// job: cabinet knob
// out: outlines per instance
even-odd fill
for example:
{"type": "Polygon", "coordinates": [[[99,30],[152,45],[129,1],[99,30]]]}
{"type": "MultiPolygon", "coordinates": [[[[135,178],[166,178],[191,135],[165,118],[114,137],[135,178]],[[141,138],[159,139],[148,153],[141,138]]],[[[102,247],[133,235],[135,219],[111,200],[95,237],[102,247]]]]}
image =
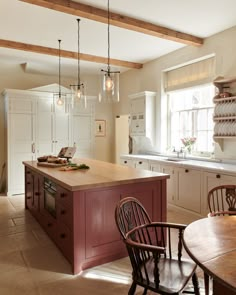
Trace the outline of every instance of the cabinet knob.
{"type": "Polygon", "coordinates": [[[185,173],[188,173],[190,171],[187,169],[185,169],[185,173]]]}
{"type": "Polygon", "coordinates": [[[30,182],[27,182],[27,185],[30,185],[30,182]]]}
{"type": "Polygon", "coordinates": [[[61,210],[61,214],[63,215],[66,214],[66,210],[61,210]]]}
{"type": "Polygon", "coordinates": [[[39,192],[35,192],[35,195],[38,196],[41,194],[39,192]]]}
{"type": "Polygon", "coordinates": [[[33,197],[27,197],[27,199],[31,199],[33,197]]]}
{"type": "Polygon", "coordinates": [[[142,161],[137,162],[140,164],[142,164],[142,161]]]}
{"type": "Polygon", "coordinates": [[[48,223],[47,226],[50,227],[52,226],[52,223],[48,223]]]}
{"type": "Polygon", "coordinates": [[[66,196],[66,194],[64,193],[62,193],[60,194],[61,198],[65,198],[66,196]]]}
{"type": "Polygon", "coordinates": [[[124,161],[125,165],[127,162],[128,161],[124,161]]]}
{"type": "Polygon", "coordinates": [[[66,238],[66,234],[65,233],[61,233],[63,234],[60,234],[60,236],[62,239],[66,238]]]}
{"type": "Polygon", "coordinates": [[[222,175],[218,174],[217,173],[216,178],[221,178],[221,176],[222,175]]]}

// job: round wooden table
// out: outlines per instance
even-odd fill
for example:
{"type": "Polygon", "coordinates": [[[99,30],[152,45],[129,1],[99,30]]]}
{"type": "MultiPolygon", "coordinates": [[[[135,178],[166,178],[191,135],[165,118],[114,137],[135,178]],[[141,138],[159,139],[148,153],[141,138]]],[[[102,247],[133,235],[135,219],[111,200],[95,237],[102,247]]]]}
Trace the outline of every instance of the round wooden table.
{"type": "Polygon", "coordinates": [[[187,252],[192,259],[209,275],[213,278],[213,295],[230,295],[236,294],[236,216],[219,216],[217,217],[211,217],[198,220],[188,225],[184,232],[184,245],[187,252]]]}

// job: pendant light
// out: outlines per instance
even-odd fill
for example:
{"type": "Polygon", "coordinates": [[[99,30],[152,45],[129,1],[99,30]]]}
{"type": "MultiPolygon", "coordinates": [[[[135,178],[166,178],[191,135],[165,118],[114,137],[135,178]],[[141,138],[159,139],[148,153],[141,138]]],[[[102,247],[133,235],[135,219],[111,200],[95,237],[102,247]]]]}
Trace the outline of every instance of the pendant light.
{"type": "Polygon", "coordinates": [[[111,71],[110,64],[110,9],[109,0],[108,1],[108,51],[108,59],[107,70],[101,70],[102,78],[101,76],[101,81],[99,97],[99,101],[110,102],[119,102],[119,71],[111,71]]]}
{"type": "Polygon", "coordinates": [[[59,92],[55,94],[54,93],[54,97],[56,97],[56,102],[58,106],[62,106],[64,104],[65,98],[65,94],[62,94],[61,89],[61,40],[58,40],[59,46],[59,92]]]}
{"type": "Polygon", "coordinates": [[[84,85],[81,81],[80,76],[80,19],[77,19],[78,27],[78,50],[77,59],[78,71],[77,84],[75,85],[70,85],[72,94],[73,105],[80,102],[82,99],[84,103],[84,107],[88,106],[87,105],[87,101],[85,93],[85,89],[84,85]]]}

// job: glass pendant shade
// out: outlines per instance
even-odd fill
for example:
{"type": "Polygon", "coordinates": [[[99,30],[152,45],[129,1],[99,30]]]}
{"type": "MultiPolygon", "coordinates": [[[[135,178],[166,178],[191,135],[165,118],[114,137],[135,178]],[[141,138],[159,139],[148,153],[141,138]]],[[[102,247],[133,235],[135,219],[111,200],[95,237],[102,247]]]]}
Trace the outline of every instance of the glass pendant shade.
{"type": "Polygon", "coordinates": [[[81,83],[80,74],[80,19],[77,19],[78,27],[78,45],[77,64],[78,64],[77,71],[78,78],[77,80],[77,84],[71,85],[70,84],[71,89],[72,99],[72,104],[73,108],[76,104],[83,102],[83,105],[86,109],[87,105],[87,101],[85,93],[85,88],[83,83],[81,83]]]}
{"type": "Polygon", "coordinates": [[[79,84],[81,85],[71,85],[72,102],[73,106],[76,104],[81,103],[83,103],[83,105],[86,109],[87,105],[87,99],[85,93],[85,89],[84,84],[79,84]]]}
{"type": "Polygon", "coordinates": [[[107,70],[101,70],[102,75],[100,83],[99,100],[99,102],[119,102],[119,71],[111,71],[110,66],[110,17],[109,0],[108,1],[108,14],[107,12],[108,20],[108,31],[107,29],[108,37],[108,57],[107,70]]]}
{"type": "Polygon", "coordinates": [[[119,102],[119,73],[115,72],[106,72],[102,71],[100,84],[99,101],[100,102],[119,102]]]}

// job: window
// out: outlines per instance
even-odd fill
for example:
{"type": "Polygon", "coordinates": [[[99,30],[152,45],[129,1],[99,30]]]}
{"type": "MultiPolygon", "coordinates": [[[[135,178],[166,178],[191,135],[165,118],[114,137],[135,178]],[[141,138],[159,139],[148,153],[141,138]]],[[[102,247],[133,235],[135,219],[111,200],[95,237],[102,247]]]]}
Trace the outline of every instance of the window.
{"type": "Polygon", "coordinates": [[[168,94],[168,106],[169,110],[168,112],[169,116],[168,125],[168,146],[173,148],[180,149],[183,145],[181,139],[185,137],[196,137],[196,141],[192,148],[193,153],[198,154],[202,153],[213,152],[214,145],[213,144],[213,122],[212,118],[214,105],[213,104],[213,99],[215,92],[215,87],[212,85],[206,84],[208,85],[202,85],[191,88],[170,92],[168,94]]]}

